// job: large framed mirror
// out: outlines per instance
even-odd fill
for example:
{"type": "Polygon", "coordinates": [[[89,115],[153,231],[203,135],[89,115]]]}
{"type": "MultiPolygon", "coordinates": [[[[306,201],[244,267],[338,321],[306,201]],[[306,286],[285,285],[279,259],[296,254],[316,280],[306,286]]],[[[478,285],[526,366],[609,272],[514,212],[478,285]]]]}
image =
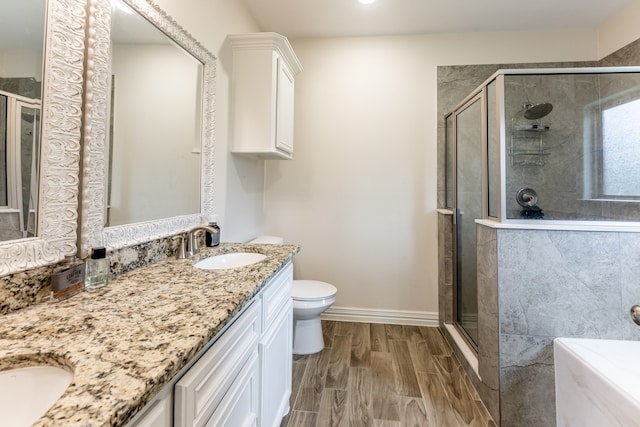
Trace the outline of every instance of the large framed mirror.
{"type": "Polygon", "coordinates": [[[78,211],[79,173],[86,11],[86,0],[32,0],[0,3],[0,105],[0,171],[0,228],[8,232],[0,241],[0,276],[18,272],[55,263],[76,252],[78,211]],[[15,218],[10,225],[4,220],[15,218]]]}
{"type": "Polygon", "coordinates": [[[91,12],[87,43],[86,93],[80,241],[81,255],[86,256],[92,247],[105,246],[111,250],[168,236],[213,219],[213,178],[215,57],[152,2],[144,0],[90,0],[91,12]]]}

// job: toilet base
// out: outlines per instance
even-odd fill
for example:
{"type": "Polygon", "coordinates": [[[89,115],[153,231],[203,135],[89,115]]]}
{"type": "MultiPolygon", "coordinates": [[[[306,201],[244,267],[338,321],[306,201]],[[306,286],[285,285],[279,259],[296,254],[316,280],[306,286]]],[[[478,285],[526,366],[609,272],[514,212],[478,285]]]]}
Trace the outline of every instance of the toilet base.
{"type": "Polygon", "coordinates": [[[319,316],[309,319],[293,319],[293,330],[294,334],[293,339],[293,354],[300,355],[304,355],[316,353],[322,351],[324,348],[324,343],[320,317],[319,316]]]}

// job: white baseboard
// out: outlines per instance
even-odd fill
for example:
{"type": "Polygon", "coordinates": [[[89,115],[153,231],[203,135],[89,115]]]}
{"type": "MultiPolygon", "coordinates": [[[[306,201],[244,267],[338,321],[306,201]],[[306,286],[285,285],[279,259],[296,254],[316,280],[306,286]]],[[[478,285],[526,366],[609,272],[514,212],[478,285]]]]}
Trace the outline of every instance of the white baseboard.
{"type": "Polygon", "coordinates": [[[439,318],[438,313],[433,312],[388,310],[378,309],[370,309],[347,307],[340,307],[332,306],[320,316],[324,320],[357,322],[364,323],[378,323],[404,325],[421,326],[435,327],[439,326],[439,318]]]}

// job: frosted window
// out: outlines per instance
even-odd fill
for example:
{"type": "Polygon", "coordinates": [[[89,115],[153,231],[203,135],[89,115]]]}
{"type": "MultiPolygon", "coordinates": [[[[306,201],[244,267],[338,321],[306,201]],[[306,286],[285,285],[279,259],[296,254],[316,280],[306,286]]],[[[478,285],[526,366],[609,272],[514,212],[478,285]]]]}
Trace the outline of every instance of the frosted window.
{"type": "Polygon", "coordinates": [[[602,139],[602,193],[608,198],[615,196],[623,198],[640,198],[640,147],[640,127],[638,123],[640,116],[640,99],[606,109],[602,112],[602,139]]]}

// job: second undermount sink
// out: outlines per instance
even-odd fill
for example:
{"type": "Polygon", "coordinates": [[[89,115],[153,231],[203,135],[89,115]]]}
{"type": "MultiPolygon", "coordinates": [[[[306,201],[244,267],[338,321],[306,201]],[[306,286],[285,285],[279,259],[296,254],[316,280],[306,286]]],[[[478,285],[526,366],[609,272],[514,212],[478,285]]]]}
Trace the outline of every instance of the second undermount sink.
{"type": "Polygon", "coordinates": [[[48,411],[62,395],[72,381],[72,374],[63,369],[52,366],[31,366],[0,371],[0,412],[3,425],[18,427],[23,426],[30,426],[48,411]]]}
{"type": "Polygon", "coordinates": [[[266,255],[257,253],[247,252],[235,252],[231,253],[222,254],[202,259],[193,265],[197,268],[209,270],[229,269],[242,267],[256,263],[266,259],[266,255]]]}

